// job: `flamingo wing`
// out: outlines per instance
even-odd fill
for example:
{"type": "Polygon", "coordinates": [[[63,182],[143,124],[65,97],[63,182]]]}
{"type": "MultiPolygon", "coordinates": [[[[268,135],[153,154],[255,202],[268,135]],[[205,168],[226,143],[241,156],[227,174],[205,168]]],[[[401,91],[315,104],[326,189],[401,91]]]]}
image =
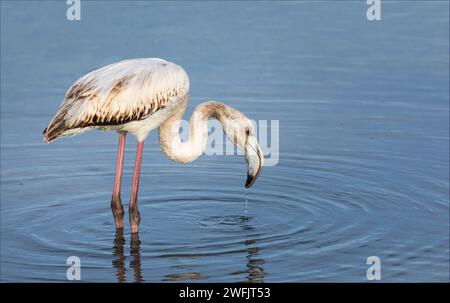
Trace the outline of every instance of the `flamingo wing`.
{"type": "Polygon", "coordinates": [[[81,130],[91,127],[101,126],[106,127],[143,119],[165,107],[171,97],[186,95],[189,90],[189,80],[185,71],[179,65],[160,59],[150,58],[134,59],[121,61],[90,72],[75,82],[68,90],[63,101],[55,115],[44,132],[44,140],[49,143],[61,136],[72,135],[75,128],[81,130]]]}

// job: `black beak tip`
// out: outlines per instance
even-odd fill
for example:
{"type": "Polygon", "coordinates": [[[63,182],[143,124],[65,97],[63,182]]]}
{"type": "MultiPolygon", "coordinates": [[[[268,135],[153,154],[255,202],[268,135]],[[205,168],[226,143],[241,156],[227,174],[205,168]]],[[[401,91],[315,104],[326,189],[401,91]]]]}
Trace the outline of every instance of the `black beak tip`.
{"type": "Polygon", "coordinates": [[[245,188],[250,188],[254,183],[256,179],[256,178],[253,177],[249,175],[248,174],[247,179],[245,183],[245,188]]]}

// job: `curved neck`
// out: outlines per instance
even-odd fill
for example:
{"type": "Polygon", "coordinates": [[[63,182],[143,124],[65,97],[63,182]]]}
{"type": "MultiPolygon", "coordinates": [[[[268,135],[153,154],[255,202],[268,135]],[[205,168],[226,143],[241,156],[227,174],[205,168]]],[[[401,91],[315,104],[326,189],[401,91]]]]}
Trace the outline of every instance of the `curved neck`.
{"type": "Polygon", "coordinates": [[[184,113],[187,103],[187,98],[177,107],[169,118],[159,126],[159,137],[161,148],[168,158],[175,161],[184,163],[191,162],[198,158],[203,152],[206,146],[208,134],[208,118],[215,118],[220,121],[225,131],[225,122],[227,118],[227,106],[221,103],[212,101],[203,103],[197,106],[192,115],[189,121],[189,139],[183,143],[180,137],[179,131],[181,124],[181,119],[184,113]]]}

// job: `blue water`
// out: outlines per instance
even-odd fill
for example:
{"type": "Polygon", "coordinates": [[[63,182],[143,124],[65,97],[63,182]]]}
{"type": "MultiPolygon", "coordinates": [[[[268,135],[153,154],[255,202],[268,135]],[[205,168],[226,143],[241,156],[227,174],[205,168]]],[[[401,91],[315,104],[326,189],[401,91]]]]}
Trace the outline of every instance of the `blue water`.
{"type": "MultiPolygon", "coordinates": [[[[380,257],[382,281],[449,281],[449,1],[382,1],[382,21],[367,22],[365,1],[239,2],[158,2],[82,1],[81,21],[67,21],[65,1],[1,1],[1,244],[0,275],[1,281],[66,281],[66,258],[77,255],[81,260],[81,281],[188,281],[223,282],[366,281],[367,257],[380,257]],[[191,79],[189,114],[198,103],[214,98],[239,109],[254,120],[279,120],[279,164],[264,168],[259,179],[247,193],[242,187],[247,173],[243,156],[204,156],[188,165],[171,162],[160,151],[156,132],[151,134],[144,151],[139,203],[142,218],[139,239],[130,236],[127,221],[123,238],[115,235],[110,205],[117,145],[117,134],[96,131],[45,145],[40,135],[57,109],[67,88],[80,76],[93,69],[129,57],[160,57],[184,66],[191,79]]],[[[125,158],[122,201],[127,210],[134,160],[134,142],[129,136],[125,158]]]]}

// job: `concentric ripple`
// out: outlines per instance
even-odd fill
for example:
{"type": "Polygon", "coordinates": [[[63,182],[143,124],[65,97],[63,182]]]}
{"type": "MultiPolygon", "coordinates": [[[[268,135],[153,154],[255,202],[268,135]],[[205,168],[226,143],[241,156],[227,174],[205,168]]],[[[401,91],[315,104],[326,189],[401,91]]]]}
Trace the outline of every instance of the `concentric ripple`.
{"type": "MultiPolygon", "coordinates": [[[[171,182],[179,182],[180,186],[169,191],[158,181],[151,186],[154,176],[144,171],[154,171],[164,174],[176,173],[161,166],[151,165],[143,167],[142,186],[140,197],[141,229],[138,237],[128,234],[128,225],[125,234],[115,234],[112,217],[109,207],[109,192],[87,192],[71,195],[62,195],[50,200],[3,212],[2,217],[6,247],[2,250],[3,274],[10,280],[41,280],[60,281],[65,279],[67,256],[78,256],[82,262],[83,280],[94,281],[282,281],[323,280],[341,280],[338,275],[343,275],[349,280],[364,280],[365,260],[369,255],[380,255],[393,265],[382,273],[392,279],[401,279],[409,266],[419,267],[428,266],[423,257],[444,259],[438,247],[444,248],[446,239],[420,247],[404,230],[412,228],[417,216],[433,218],[433,213],[440,204],[424,206],[399,186],[394,188],[379,188],[374,178],[383,174],[375,167],[362,167],[347,159],[303,156],[301,159],[288,155],[277,168],[267,168],[255,189],[247,191],[230,185],[219,189],[199,188],[197,184],[213,184],[207,179],[214,169],[201,164],[190,172],[190,181],[185,184],[176,178],[171,182]],[[291,178],[296,160],[302,164],[295,181],[291,178]],[[402,211],[407,207],[417,210],[404,217],[402,211]],[[275,170],[277,183],[270,179],[275,170]]],[[[233,184],[237,176],[232,168],[224,169],[220,177],[225,184],[233,184]]],[[[436,232],[433,225],[422,232],[436,232]]],[[[112,180],[112,172],[101,174],[112,180]]],[[[76,176],[69,176],[67,180],[76,182],[76,176]]],[[[95,173],[92,179],[102,177],[95,173]]]]}

